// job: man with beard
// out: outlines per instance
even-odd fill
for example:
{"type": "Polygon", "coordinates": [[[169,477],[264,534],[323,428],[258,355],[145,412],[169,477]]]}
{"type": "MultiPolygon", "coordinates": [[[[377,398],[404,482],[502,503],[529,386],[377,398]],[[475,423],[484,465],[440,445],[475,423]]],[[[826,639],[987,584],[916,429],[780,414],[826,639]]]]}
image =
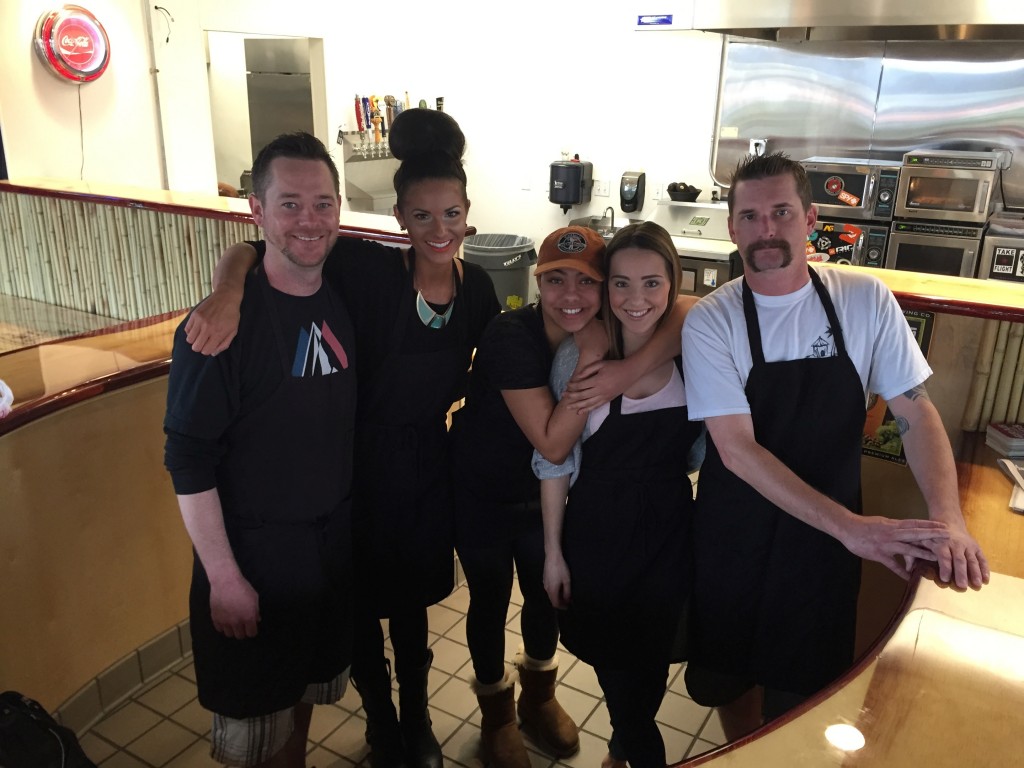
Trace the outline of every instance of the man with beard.
{"type": "Polygon", "coordinates": [[[979,547],[966,530],[959,506],[956,472],[948,438],[922,383],[932,374],[893,296],[878,278],[845,268],[812,269],[805,258],[805,243],[817,220],[809,183],[802,165],[779,153],[745,159],[737,166],[729,197],[729,231],[744,263],[744,274],[703,298],[690,313],[681,334],[689,417],[705,419],[710,438],[698,485],[694,538],[696,570],[691,615],[691,648],[685,683],[697,703],[718,707],[727,738],[736,739],[820,690],[851,664],[861,557],[878,561],[905,579],[918,559],[936,562],[939,580],[977,589],[989,579],[989,568],[979,547]],[[860,464],[865,408],[869,392],[884,396],[897,420],[911,468],[928,506],[930,520],[900,520],[860,514],[860,464]]]}
{"type": "Polygon", "coordinates": [[[182,322],[176,333],[168,389],[165,460],[194,549],[190,625],[200,703],[214,714],[210,753],[216,762],[236,766],[303,768],[312,705],[334,703],[345,692],[351,656],[351,522],[352,442],[356,396],[352,328],[341,302],[321,279],[322,265],[338,234],[340,204],[338,171],[322,143],[307,133],[278,136],[255,158],[250,206],[256,223],[263,228],[267,247],[263,263],[248,276],[237,336],[222,354],[207,357],[190,349],[182,322]]]}

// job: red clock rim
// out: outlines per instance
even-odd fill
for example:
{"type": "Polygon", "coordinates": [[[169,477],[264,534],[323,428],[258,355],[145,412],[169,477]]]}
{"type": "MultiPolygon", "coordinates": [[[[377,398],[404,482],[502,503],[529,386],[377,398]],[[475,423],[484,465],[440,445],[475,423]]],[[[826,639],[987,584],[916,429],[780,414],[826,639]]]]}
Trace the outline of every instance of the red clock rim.
{"type": "Polygon", "coordinates": [[[81,6],[67,5],[60,10],[44,13],[37,26],[37,34],[36,43],[45,61],[57,75],[74,82],[90,82],[101,76],[109,65],[110,55],[109,39],[103,26],[93,14],[81,6]],[[67,16],[82,16],[101,34],[104,48],[101,64],[92,70],[77,70],[66,64],[65,60],[56,53],[55,45],[52,35],[53,29],[58,20],[67,16]]]}

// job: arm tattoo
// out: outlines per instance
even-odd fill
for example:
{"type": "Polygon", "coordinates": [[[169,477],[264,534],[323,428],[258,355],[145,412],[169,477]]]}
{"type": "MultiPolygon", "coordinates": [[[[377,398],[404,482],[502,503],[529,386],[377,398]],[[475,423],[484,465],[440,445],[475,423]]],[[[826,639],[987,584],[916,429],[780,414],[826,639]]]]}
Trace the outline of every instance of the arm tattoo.
{"type": "MultiPolygon", "coordinates": [[[[922,397],[925,400],[929,400],[927,392],[923,384],[918,385],[903,393],[905,397],[912,401],[922,397]]],[[[910,430],[910,421],[904,417],[896,417],[896,423],[899,435],[902,437],[910,430]]]]}
{"type": "Polygon", "coordinates": [[[915,400],[919,398],[929,399],[925,386],[920,384],[903,393],[904,396],[911,400],[915,400]]]}

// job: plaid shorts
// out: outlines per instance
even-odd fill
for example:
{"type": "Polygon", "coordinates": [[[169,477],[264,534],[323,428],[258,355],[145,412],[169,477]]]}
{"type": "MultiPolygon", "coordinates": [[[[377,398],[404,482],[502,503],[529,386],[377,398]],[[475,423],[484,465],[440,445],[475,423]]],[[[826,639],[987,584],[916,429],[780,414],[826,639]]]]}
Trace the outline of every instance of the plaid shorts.
{"type": "MultiPolygon", "coordinates": [[[[236,719],[217,714],[213,715],[210,756],[213,760],[224,765],[244,768],[266,762],[284,748],[294,729],[294,706],[271,714],[242,719],[236,719]]],[[[301,699],[302,703],[317,704],[333,704],[341,699],[347,687],[349,676],[349,668],[330,681],[309,685],[301,699]]]]}

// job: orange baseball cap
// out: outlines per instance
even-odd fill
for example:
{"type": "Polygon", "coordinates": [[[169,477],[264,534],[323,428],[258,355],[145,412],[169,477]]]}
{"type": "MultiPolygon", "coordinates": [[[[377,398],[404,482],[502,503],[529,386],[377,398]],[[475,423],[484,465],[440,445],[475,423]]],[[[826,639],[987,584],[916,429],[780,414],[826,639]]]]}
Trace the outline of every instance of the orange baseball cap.
{"type": "Polygon", "coordinates": [[[575,269],[596,280],[603,281],[602,261],[605,250],[605,241],[595,230],[580,226],[574,225],[557,229],[546,237],[540,247],[534,274],[538,275],[548,271],[559,269],[575,269]]]}

